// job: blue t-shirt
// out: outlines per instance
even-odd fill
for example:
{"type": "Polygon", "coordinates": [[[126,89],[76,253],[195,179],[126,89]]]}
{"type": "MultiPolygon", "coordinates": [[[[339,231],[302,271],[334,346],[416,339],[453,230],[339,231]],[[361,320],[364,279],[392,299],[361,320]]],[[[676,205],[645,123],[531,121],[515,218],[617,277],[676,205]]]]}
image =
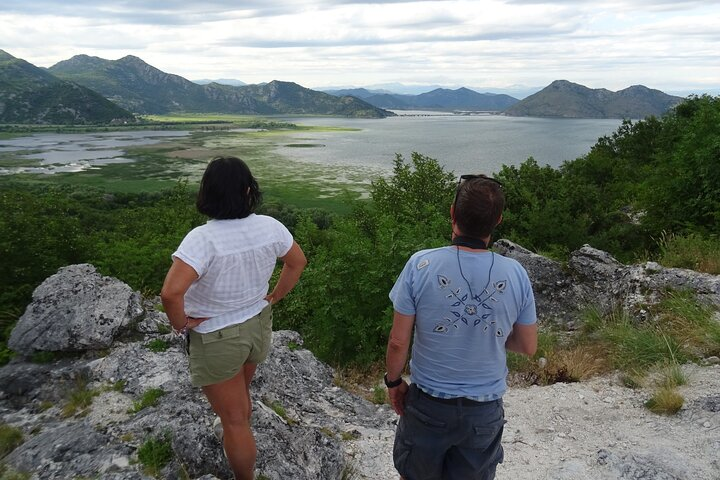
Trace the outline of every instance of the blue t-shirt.
{"type": "Polygon", "coordinates": [[[491,252],[471,252],[448,246],[416,252],[408,261],[390,293],[394,308],[400,314],[415,315],[415,327],[410,366],[411,381],[427,392],[440,397],[464,397],[487,400],[501,398],[506,389],[507,372],[505,343],[515,323],[530,325],[536,322],[535,300],[527,272],[517,261],[491,252]]]}

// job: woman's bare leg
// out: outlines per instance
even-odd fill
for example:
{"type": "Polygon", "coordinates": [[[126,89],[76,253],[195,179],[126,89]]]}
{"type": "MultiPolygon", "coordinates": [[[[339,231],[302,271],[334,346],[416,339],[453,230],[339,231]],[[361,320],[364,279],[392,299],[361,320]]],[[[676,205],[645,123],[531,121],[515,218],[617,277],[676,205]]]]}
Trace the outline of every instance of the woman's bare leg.
{"type": "Polygon", "coordinates": [[[236,480],[253,480],[257,452],[254,438],[250,426],[249,382],[245,376],[244,367],[240,372],[230,379],[220,383],[203,387],[203,391],[208,399],[213,410],[220,417],[223,428],[223,438],[224,448],[236,480]]]}
{"type": "Polygon", "coordinates": [[[249,423],[251,418],[252,412],[252,402],[250,394],[250,385],[255,373],[258,364],[250,363],[244,363],[243,368],[246,385],[246,393],[248,405],[248,421],[249,423]]]}

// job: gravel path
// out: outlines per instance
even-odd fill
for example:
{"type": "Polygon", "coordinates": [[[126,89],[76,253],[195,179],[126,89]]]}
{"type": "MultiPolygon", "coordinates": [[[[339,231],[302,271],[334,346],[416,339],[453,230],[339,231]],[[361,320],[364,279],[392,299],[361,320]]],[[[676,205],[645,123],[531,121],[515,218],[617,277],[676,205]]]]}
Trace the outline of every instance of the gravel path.
{"type": "MultiPolygon", "coordinates": [[[[511,480],[603,480],[607,479],[698,480],[720,480],[720,365],[705,367],[687,365],[682,368],[689,377],[689,384],[679,388],[686,401],[682,410],[674,416],[661,416],[648,411],[643,405],[652,393],[646,389],[634,390],[620,386],[616,376],[598,377],[582,383],[550,385],[545,387],[511,388],[505,396],[506,426],[503,442],[505,449],[505,462],[498,467],[497,478],[511,480]]],[[[360,431],[361,437],[348,443],[348,453],[354,466],[356,479],[398,479],[391,460],[394,413],[383,408],[382,414],[388,416],[388,429],[360,431]]]]}

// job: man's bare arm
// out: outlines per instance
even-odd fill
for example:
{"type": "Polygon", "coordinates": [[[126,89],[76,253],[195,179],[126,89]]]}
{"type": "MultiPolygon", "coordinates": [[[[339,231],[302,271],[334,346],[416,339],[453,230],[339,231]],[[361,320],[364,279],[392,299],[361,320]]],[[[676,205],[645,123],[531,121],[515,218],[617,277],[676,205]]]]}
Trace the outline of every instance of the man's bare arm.
{"type": "Polygon", "coordinates": [[[508,337],[505,344],[506,350],[530,356],[534,355],[537,349],[538,328],[536,323],[528,325],[515,324],[511,333],[508,337]]]}

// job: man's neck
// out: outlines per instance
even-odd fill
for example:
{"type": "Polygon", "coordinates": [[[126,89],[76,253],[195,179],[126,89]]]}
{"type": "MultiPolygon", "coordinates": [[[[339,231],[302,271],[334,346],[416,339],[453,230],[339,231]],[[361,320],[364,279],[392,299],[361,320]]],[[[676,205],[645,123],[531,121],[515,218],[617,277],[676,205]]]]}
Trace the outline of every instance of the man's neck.
{"type": "Polygon", "coordinates": [[[483,251],[488,250],[488,245],[490,240],[489,236],[484,239],[480,239],[466,236],[453,232],[452,239],[452,244],[463,250],[477,251],[478,250],[483,251]]]}

